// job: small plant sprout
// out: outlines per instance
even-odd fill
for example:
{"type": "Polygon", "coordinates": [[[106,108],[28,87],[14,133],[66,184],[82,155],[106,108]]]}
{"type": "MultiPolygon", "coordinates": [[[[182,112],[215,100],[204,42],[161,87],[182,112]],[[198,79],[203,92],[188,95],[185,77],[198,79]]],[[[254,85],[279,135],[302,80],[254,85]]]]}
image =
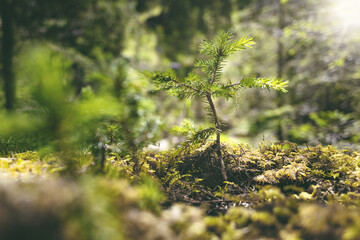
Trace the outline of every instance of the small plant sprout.
{"type": "Polygon", "coordinates": [[[220,134],[221,122],[214,103],[214,99],[218,97],[230,98],[234,98],[236,93],[241,89],[246,88],[271,89],[277,90],[282,92],[286,92],[285,88],[289,82],[282,79],[262,77],[258,78],[252,77],[246,77],[235,83],[229,82],[225,83],[221,81],[221,76],[223,71],[223,67],[227,59],[230,55],[242,50],[249,48],[255,44],[252,37],[246,36],[236,40],[231,32],[222,32],[212,41],[204,41],[200,46],[200,53],[205,55],[205,59],[198,59],[195,63],[195,67],[200,68],[205,74],[204,78],[192,72],[188,76],[183,79],[178,79],[174,71],[163,72],[155,71],[144,72],[144,75],[156,85],[157,89],[167,92],[180,98],[187,98],[200,97],[208,106],[207,110],[214,126],[194,132],[188,140],[194,144],[203,142],[208,139],[211,135],[215,134],[216,138],[214,146],[221,168],[221,173],[225,181],[227,181],[227,176],[221,150],[220,134]]]}

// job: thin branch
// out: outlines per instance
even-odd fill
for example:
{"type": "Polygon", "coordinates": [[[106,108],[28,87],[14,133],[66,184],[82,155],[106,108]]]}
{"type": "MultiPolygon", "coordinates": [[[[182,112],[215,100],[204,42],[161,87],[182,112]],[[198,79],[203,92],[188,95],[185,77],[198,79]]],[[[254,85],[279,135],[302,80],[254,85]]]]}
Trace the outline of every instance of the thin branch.
{"type": "Polygon", "coordinates": [[[241,85],[241,82],[233,84],[230,84],[223,87],[227,88],[230,88],[236,86],[241,85]]]}
{"type": "Polygon", "coordinates": [[[197,92],[201,91],[200,90],[193,87],[184,83],[180,83],[180,82],[174,79],[171,79],[172,81],[189,89],[193,90],[197,92]]]}
{"type": "Polygon", "coordinates": [[[203,200],[201,201],[189,199],[189,200],[184,199],[183,201],[189,203],[195,204],[206,203],[232,203],[235,201],[231,200],[220,199],[210,200],[203,200]]]}

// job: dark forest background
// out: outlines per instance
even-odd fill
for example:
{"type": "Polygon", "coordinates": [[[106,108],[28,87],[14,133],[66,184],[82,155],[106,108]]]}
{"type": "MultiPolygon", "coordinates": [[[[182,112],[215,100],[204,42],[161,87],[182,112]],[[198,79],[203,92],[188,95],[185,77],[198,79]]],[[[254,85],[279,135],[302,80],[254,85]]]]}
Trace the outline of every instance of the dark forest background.
{"type": "Polygon", "coordinates": [[[347,4],[337,4],[329,0],[312,1],[308,0],[181,0],[61,0],[1,0],[1,55],[0,132],[0,150],[5,153],[39,149],[45,151],[76,147],[83,150],[96,149],[99,144],[111,145],[114,151],[126,153],[160,141],[163,146],[175,146],[180,140],[172,136],[170,129],[188,118],[198,123],[204,122],[203,106],[200,100],[194,99],[180,101],[154,90],[153,86],[139,74],[144,70],[161,70],[174,69],[180,78],[193,70],[193,62],[199,55],[198,46],[205,39],[211,39],[221,30],[230,31],[239,37],[246,35],[254,36],[256,43],[253,50],[243,52],[231,58],[225,69],[224,80],[238,80],[246,76],[276,76],[289,80],[288,94],[282,94],[266,91],[244,90],[232,101],[216,101],[225,126],[223,133],[228,139],[247,143],[255,146],[263,140],[270,141],[286,140],[301,144],[332,144],[345,148],[358,148],[360,137],[360,70],[359,66],[360,44],[359,20],[354,6],[347,4]]]}

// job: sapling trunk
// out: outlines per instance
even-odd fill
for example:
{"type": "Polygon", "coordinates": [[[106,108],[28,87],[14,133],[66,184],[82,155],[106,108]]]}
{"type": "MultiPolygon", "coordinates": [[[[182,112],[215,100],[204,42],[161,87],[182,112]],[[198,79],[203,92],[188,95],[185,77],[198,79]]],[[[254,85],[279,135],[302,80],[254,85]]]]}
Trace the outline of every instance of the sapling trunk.
{"type": "Polygon", "coordinates": [[[221,151],[220,138],[220,122],[218,118],[215,106],[211,96],[211,94],[207,94],[206,97],[211,109],[214,120],[215,127],[216,131],[216,140],[215,144],[216,152],[218,156],[221,167],[221,173],[225,181],[227,181],[227,176],[224,162],[221,151]]]}
{"type": "MultiPolygon", "coordinates": [[[[216,152],[218,156],[220,165],[221,167],[221,173],[223,177],[224,181],[227,181],[227,176],[224,162],[221,151],[220,138],[220,123],[212,97],[211,93],[207,93],[206,96],[208,102],[210,106],[212,114],[214,119],[216,134],[216,140],[215,144],[216,148],[216,152]]],[[[214,84],[217,77],[218,70],[220,66],[221,62],[221,58],[223,55],[223,50],[221,47],[217,49],[217,54],[213,70],[212,71],[212,75],[210,83],[210,86],[214,84]]]]}
{"type": "Polygon", "coordinates": [[[139,174],[141,170],[141,166],[137,153],[137,147],[132,133],[129,128],[128,123],[124,121],[122,121],[121,124],[122,128],[123,128],[125,140],[129,148],[131,155],[131,159],[134,164],[133,168],[133,172],[137,175],[139,174]]]}

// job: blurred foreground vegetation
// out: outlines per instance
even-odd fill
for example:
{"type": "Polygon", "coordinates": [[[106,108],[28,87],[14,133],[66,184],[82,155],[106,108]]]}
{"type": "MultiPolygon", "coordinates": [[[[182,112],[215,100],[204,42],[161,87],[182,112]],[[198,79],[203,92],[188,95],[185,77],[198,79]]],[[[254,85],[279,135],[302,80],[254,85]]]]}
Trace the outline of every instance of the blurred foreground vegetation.
{"type": "Polygon", "coordinates": [[[354,4],[343,5],[343,9],[330,0],[227,0],[221,1],[161,0],[55,0],[51,1],[29,0],[0,0],[1,33],[0,126],[0,239],[284,239],[360,239],[360,107],[359,63],[360,55],[360,26],[354,4]],[[174,78],[184,79],[190,72],[204,76],[194,65],[195,59],[202,59],[198,46],[206,39],[213,39],[220,31],[231,31],[238,37],[249,35],[255,39],[254,49],[230,57],[224,66],[220,85],[246,78],[274,77],[289,80],[288,94],[241,88],[228,102],[218,98],[215,104],[222,126],[216,126],[217,133],[221,132],[222,142],[214,145],[214,134],[208,140],[192,144],[183,144],[185,139],[173,133],[191,134],[208,126],[205,116],[206,104],[199,97],[177,99],[160,92],[143,76],[143,72],[172,70],[174,78]],[[220,169],[218,163],[219,151],[226,168],[220,169]],[[222,176],[226,169],[227,182],[222,176]]]}

